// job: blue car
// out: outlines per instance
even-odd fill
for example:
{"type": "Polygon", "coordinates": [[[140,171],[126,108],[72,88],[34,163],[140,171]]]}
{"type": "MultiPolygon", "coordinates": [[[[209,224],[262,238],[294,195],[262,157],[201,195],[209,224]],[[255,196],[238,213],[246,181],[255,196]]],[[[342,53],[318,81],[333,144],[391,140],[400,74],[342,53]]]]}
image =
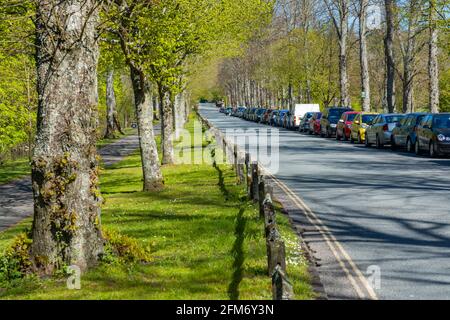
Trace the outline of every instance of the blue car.
{"type": "Polygon", "coordinates": [[[417,136],[417,129],[420,123],[427,113],[410,113],[398,123],[392,132],[391,139],[391,145],[392,149],[394,149],[406,147],[408,152],[414,152],[414,147],[416,142],[417,136]]]}
{"type": "Polygon", "coordinates": [[[280,110],[278,114],[277,119],[276,126],[282,127],[284,121],[285,115],[286,117],[289,112],[289,110],[280,110]]]}

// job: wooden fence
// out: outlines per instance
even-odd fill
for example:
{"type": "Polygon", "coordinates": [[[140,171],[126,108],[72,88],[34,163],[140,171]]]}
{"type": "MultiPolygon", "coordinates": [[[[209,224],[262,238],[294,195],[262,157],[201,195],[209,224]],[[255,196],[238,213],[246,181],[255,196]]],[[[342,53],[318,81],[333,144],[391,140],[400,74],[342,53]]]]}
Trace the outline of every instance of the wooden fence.
{"type": "Polygon", "coordinates": [[[264,221],[265,233],[267,252],[267,268],[268,274],[272,279],[272,292],[274,300],[288,300],[293,299],[293,288],[288,278],[286,270],[286,253],[285,244],[278,230],[276,219],[276,211],[273,202],[273,188],[268,177],[263,175],[264,170],[257,161],[253,161],[251,155],[240,150],[239,146],[235,144],[226,137],[224,133],[213,126],[208,120],[204,118],[198,113],[199,118],[204,126],[207,127],[215,138],[217,147],[222,149],[226,163],[234,166],[238,183],[242,184],[245,183],[247,188],[248,197],[259,205],[259,215],[264,221]]]}

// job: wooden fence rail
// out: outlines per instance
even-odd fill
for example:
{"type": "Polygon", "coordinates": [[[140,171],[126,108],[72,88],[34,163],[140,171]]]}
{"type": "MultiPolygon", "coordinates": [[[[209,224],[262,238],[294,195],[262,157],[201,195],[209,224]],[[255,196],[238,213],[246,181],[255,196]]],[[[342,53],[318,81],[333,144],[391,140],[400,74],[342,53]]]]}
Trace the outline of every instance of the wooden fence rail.
{"type": "Polygon", "coordinates": [[[264,220],[267,254],[268,275],[272,278],[272,292],[274,300],[288,300],[293,299],[293,288],[287,276],[286,267],[286,251],[285,244],[277,228],[275,207],[273,203],[273,188],[266,177],[262,175],[263,170],[257,161],[254,161],[249,153],[244,153],[239,150],[239,146],[230,141],[221,131],[217,129],[206,119],[205,119],[198,113],[199,118],[204,126],[210,129],[217,143],[217,147],[223,151],[224,160],[228,164],[234,166],[236,173],[238,184],[246,183],[248,196],[252,200],[259,204],[259,212],[260,218],[264,220]]]}

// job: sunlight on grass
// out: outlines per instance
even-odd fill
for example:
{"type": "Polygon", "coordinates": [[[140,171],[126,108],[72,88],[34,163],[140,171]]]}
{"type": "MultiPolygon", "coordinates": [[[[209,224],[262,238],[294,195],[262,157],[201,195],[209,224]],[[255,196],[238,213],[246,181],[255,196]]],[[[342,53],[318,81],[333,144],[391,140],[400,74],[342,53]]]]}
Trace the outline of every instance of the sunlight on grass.
{"type": "MultiPolygon", "coordinates": [[[[82,276],[82,290],[68,291],[63,280],[27,281],[12,289],[0,291],[0,298],[7,299],[213,299],[271,299],[271,280],[267,273],[267,263],[263,224],[253,203],[246,200],[244,187],[236,185],[234,171],[228,166],[214,167],[210,165],[186,165],[168,166],[163,168],[166,186],[162,192],[142,193],[142,174],[139,155],[135,154],[102,172],[101,187],[105,202],[102,213],[102,226],[137,239],[142,245],[151,247],[152,261],[145,265],[101,265],[82,276]],[[223,177],[222,189],[219,183],[219,175],[223,177]],[[224,197],[225,190],[228,200],[224,197]]],[[[289,265],[288,273],[294,285],[297,299],[313,299],[306,263],[297,251],[297,240],[285,216],[280,216],[279,221],[282,234],[288,244],[289,265]]],[[[30,220],[0,234],[0,252],[10,243],[14,235],[30,225],[30,220]]],[[[192,120],[188,127],[192,129],[192,120]]]]}

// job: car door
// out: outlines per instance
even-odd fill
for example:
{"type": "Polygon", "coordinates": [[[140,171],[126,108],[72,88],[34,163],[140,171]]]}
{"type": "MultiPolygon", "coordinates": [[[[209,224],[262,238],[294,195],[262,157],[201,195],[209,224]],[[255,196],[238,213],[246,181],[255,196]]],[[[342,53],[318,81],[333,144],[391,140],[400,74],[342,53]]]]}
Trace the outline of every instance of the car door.
{"type": "Polygon", "coordinates": [[[414,116],[410,116],[412,115],[406,117],[401,120],[399,125],[395,130],[395,141],[397,145],[405,146],[406,142],[406,138],[409,126],[410,126],[411,121],[414,116]]]}
{"type": "Polygon", "coordinates": [[[369,132],[370,143],[375,142],[376,137],[376,133],[378,126],[378,125],[381,120],[381,116],[379,115],[374,119],[373,123],[369,128],[368,132],[369,132]]]}
{"type": "Polygon", "coordinates": [[[428,116],[424,118],[421,124],[418,128],[418,135],[417,139],[419,143],[419,145],[421,149],[425,148],[426,142],[426,126],[427,126],[431,123],[432,119],[432,117],[433,116],[429,115],[428,116]]]}

